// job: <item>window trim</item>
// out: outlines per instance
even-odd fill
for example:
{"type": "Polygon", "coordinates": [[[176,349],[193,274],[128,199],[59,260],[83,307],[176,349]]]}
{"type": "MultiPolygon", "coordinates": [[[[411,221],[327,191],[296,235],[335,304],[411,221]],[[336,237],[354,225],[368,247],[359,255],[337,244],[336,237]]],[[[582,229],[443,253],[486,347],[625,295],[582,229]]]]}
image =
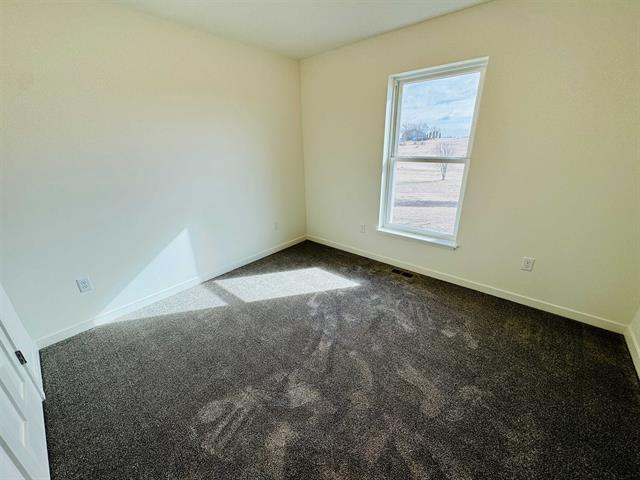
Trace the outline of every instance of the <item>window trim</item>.
{"type": "Polygon", "coordinates": [[[458,246],[457,239],[470,161],[472,156],[476,127],[486,70],[490,57],[482,57],[469,60],[391,75],[388,81],[382,173],[378,231],[427,242],[454,249],[458,246]],[[466,156],[449,158],[422,156],[397,156],[399,132],[399,117],[404,84],[455,76],[479,71],[480,75],[466,156]],[[413,228],[391,222],[392,205],[394,194],[395,163],[399,161],[408,162],[461,164],[465,165],[456,215],[453,234],[445,234],[435,231],[413,228]]]}

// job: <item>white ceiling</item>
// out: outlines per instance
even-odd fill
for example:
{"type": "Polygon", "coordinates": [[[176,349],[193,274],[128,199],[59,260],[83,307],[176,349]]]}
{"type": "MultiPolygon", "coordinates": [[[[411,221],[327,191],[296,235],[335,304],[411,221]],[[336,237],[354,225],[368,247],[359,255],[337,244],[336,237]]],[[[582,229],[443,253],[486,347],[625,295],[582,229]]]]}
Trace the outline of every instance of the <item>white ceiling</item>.
{"type": "Polygon", "coordinates": [[[260,46],[294,58],[303,58],[385,32],[487,1],[483,0],[180,0],[114,0],[118,3],[152,14],[203,28],[217,35],[260,46]]]}

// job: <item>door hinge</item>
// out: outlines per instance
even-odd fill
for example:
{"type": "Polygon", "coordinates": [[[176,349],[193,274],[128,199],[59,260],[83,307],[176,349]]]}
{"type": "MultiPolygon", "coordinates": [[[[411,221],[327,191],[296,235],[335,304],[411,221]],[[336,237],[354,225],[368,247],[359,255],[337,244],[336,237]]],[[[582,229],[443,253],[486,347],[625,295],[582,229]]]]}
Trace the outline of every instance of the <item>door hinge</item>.
{"type": "Polygon", "coordinates": [[[19,361],[21,365],[23,365],[27,364],[27,361],[23,354],[20,350],[14,352],[19,361]]]}

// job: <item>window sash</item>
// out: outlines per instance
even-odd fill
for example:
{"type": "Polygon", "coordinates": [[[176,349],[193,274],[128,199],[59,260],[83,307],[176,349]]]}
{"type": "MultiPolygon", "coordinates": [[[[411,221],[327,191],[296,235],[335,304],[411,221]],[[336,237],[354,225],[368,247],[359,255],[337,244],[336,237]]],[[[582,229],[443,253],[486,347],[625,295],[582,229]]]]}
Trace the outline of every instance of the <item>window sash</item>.
{"type": "Polygon", "coordinates": [[[453,245],[457,237],[469,165],[472,154],[479,106],[488,58],[482,58],[473,60],[390,76],[387,101],[387,117],[385,125],[385,139],[383,165],[383,178],[381,192],[381,198],[379,230],[391,232],[397,231],[425,239],[433,238],[450,241],[453,245]],[[397,155],[398,150],[402,94],[404,84],[456,76],[474,72],[480,73],[466,157],[406,156],[397,155]],[[396,165],[399,161],[408,162],[465,164],[461,188],[459,195],[453,234],[448,234],[426,229],[414,228],[399,224],[392,223],[393,203],[395,196],[395,181],[396,165]]]}
{"type": "Polygon", "coordinates": [[[387,167],[386,178],[387,183],[386,188],[387,193],[382,213],[384,222],[380,222],[379,228],[383,230],[393,230],[402,232],[421,237],[430,237],[452,241],[456,239],[461,209],[462,199],[465,187],[468,167],[468,163],[466,159],[445,159],[441,160],[430,157],[425,157],[418,159],[411,157],[406,161],[420,163],[439,163],[464,164],[463,180],[456,210],[456,217],[453,234],[449,234],[427,229],[413,228],[409,226],[392,222],[393,204],[395,196],[395,186],[396,164],[399,161],[405,161],[403,157],[391,157],[387,167]]]}
{"type": "Polygon", "coordinates": [[[389,158],[393,162],[409,162],[432,163],[442,163],[463,164],[467,163],[469,159],[468,157],[439,157],[407,156],[393,156],[389,158]]]}

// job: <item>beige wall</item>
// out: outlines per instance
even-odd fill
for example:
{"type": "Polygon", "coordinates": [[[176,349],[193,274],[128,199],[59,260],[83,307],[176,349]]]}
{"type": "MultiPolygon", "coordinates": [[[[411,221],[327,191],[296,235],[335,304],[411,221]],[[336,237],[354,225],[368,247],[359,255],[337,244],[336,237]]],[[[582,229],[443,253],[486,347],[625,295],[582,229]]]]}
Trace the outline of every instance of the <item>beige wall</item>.
{"type": "Polygon", "coordinates": [[[638,147],[639,129],[639,36],[640,2],[502,1],[498,0],[341,48],[301,61],[304,143],[308,234],[354,251],[407,264],[451,280],[621,332],[638,307],[637,289],[640,282],[640,161],[638,147]],[[483,56],[490,56],[461,221],[458,250],[454,251],[375,232],[378,215],[387,79],[390,74],[483,56]],[[521,256],[537,258],[534,273],[519,271],[521,256]],[[367,234],[360,233],[360,224],[367,224],[367,234]]]}
{"type": "Polygon", "coordinates": [[[639,307],[634,318],[630,325],[630,330],[632,334],[635,338],[637,343],[639,343],[640,341],[640,309],[639,307]]]}
{"type": "Polygon", "coordinates": [[[32,337],[40,338],[219,269],[306,233],[301,135],[298,62],[277,55],[221,39],[196,30],[100,2],[9,2],[1,1],[1,120],[2,201],[0,238],[2,243],[1,280],[32,337]],[[81,275],[90,275],[96,290],[80,295],[73,281],[81,275]]]}

